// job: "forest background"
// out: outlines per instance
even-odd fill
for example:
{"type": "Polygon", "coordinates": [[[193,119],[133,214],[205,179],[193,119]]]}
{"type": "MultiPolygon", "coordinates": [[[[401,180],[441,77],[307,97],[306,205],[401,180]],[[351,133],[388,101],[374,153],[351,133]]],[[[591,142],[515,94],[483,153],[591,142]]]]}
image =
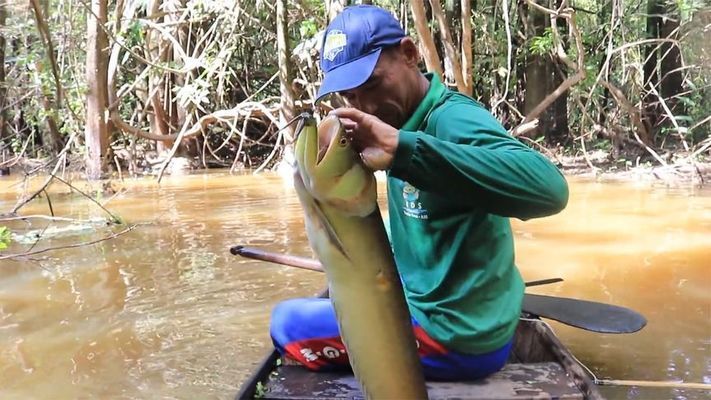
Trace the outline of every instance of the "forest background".
{"type": "MultiPolygon", "coordinates": [[[[317,63],[325,25],[350,2],[342,0],[0,0],[0,176],[0,200],[8,209],[0,209],[0,266],[5,314],[0,354],[9,355],[9,389],[63,391],[110,388],[123,394],[152,387],[174,396],[176,386],[207,393],[196,383],[224,379],[207,389],[233,391],[235,363],[247,365],[231,355],[245,353],[267,329],[253,322],[264,316],[265,301],[297,292],[274,291],[274,287],[312,289],[316,283],[254,266],[259,276],[235,264],[226,247],[242,243],[291,252],[308,250],[297,198],[285,202],[283,191],[263,181],[231,178],[225,171],[248,174],[268,170],[289,171],[294,116],[311,109],[322,76],[317,63]],[[214,178],[201,170],[193,181],[179,179],[157,186],[163,174],[222,167],[214,178]],[[133,365],[148,372],[135,381],[133,365]]],[[[701,185],[711,181],[711,11],[707,0],[415,0],[371,2],[392,11],[421,46],[422,68],[440,74],[452,88],[471,95],[489,109],[517,139],[552,159],[567,174],[581,172],[637,179],[641,175],[656,182],[701,185]]],[[[659,358],[646,363],[648,379],[698,380],[708,371],[700,328],[707,321],[696,311],[708,297],[699,260],[708,260],[707,188],[696,198],[685,190],[675,197],[613,186],[597,192],[579,187],[579,205],[537,239],[521,241],[526,247],[567,249],[553,270],[563,273],[577,296],[585,293],[604,301],[629,300],[662,322],[651,329],[652,341],[640,339],[625,352],[608,345],[600,366],[634,358],[635,349],[659,358]]],[[[547,262],[551,252],[536,250],[529,260],[547,262]]],[[[334,96],[319,114],[342,103],[334,96]]]]}
{"type": "MultiPolygon", "coordinates": [[[[422,68],[442,75],[451,87],[480,100],[517,138],[554,159],[560,167],[590,171],[625,171],[635,168],[664,168],[703,179],[711,157],[711,8],[702,0],[599,0],[383,1],[135,0],[34,0],[0,3],[0,174],[55,174],[59,171],[79,171],[90,179],[164,173],[173,170],[216,167],[261,171],[289,158],[293,127],[282,128],[296,115],[311,108],[322,75],[317,64],[324,27],[346,4],[371,3],[390,9],[421,46],[422,68]]],[[[335,97],[322,108],[339,107],[340,99],[335,97]]]]}

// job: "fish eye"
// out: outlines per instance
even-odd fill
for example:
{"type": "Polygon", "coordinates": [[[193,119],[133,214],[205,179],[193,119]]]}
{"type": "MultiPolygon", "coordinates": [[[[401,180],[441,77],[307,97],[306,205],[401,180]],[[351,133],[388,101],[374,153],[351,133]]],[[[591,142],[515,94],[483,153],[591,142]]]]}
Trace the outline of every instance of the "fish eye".
{"type": "Polygon", "coordinates": [[[340,146],[346,146],[348,143],[348,139],[344,136],[342,136],[339,141],[340,146]]]}

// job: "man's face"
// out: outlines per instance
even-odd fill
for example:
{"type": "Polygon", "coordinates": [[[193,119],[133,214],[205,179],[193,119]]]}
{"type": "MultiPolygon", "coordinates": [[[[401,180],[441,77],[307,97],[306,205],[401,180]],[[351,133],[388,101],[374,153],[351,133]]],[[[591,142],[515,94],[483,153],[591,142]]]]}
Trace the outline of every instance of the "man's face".
{"type": "Polygon", "coordinates": [[[413,110],[413,96],[417,87],[413,79],[413,71],[398,47],[383,50],[372,74],[366,82],[357,88],[340,92],[349,105],[362,111],[375,116],[392,126],[399,129],[407,120],[413,110]]]}

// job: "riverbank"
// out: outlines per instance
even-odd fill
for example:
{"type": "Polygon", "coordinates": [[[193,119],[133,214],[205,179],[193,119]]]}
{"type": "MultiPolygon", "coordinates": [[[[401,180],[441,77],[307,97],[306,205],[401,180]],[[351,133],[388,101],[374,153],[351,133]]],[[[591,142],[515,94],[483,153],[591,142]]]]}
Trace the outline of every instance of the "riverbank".
{"type": "Polygon", "coordinates": [[[688,158],[682,158],[668,162],[664,166],[659,162],[648,162],[630,161],[624,158],[612,159],[607,152],[599,151],[589,153],[585,156],[562,156],[550,157],[567,176],[578,176],[592,178],[602,181],[635,182],[674,187],[684,186],[703,187],[711,185],[711,159],[702,159],[692,160],[688,158]]]}
{"type": "MultiPolygon", "coordinates": [[[[673,187],[707,187],[711,182],[711,157],[700,156],[693,158],[677,155],[672,161],[636,158],[629,156],[611,156],[609,152],[597,150],[582,155],[578,154],[573,155],[548,151],[542,153],[556,164],[566,176],[575,176],[610,182],[634,182],[673,187]]],[[[28,175],[42,175],[47,168],[52,169],[52,165],[44,159],[21,159],[10,169],[3,171],[0,175],[13,175],[17,178],[28,175]]],[[[195,173],[206,168],[200,160],[174,156],[165,171],[165,175],[178,175],[195,173]]],[[[102,181],[122,180],[131,176],[157,176],[160,170],[159,163],[145,165],[137,170],[129,171],[118,164],[113,166],[111,173],[102,181]]],[[[74,176],[83,176],[83,164],[79,156],[74,156],[61,171],[70,173],[74,176]]],[[[287,163],[281,161],[277,161],[262,170],[275,172],[285,177],[291,173],[287,163]]],[[[231,169],[231,173],[240,174],[254,172],[255,168],[243,167],[231,169]]]]}

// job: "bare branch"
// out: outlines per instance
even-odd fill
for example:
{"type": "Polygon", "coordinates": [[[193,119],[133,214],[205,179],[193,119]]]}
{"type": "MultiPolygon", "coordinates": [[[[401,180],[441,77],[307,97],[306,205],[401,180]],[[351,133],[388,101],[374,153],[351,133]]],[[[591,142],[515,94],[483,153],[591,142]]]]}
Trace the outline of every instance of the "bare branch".
{"type": "Polygon", "coordinates": [[[37,26],[38,29],[46,47],[47,56],[50,62],[53,77],[55,81],[56,99],[56,104],[57,106],[62,103],[62,87],[55,55],[54,47],[51,38],[48,25],[42,11],[42,8],[38,0],[29,0],[34,13],[37,26]]]}
{"type": "MultiPolygon", "coordinates": [[[[526,0],[529,4],[551,16],[551,27],[553,34],[558,57],[572,69],[578,70],[566,79],[525,117],[520,126],[538,117],[544,111],[559,97],[573,86],[585,79],[586,75],[584,60],[584,50],[582,38],[575,22],[574,10],[570,8],[564,8],[566,4],[565,0],[561,4],[560,8],[563,12],[551,10],[537,4],[532,0],[526,0]],[[558,32],[556,18],[563,17],[567,22],[570,29],[570,33],[575,40],[577,51],[577,63],[573,63],[566,54],[560,41],[560,36],[558,32]]],[[[516,136],[520,135],[518,126],[512,130],[512,135],[516,136]]]]}
{"type": "MultiPolygon", "coordinates": [[[[466,94],[471,96],[473,92],[473,72],[472,49],[472,27],[471,23],[472,13],[470,0],[461,0],[461,23],[462,27],[461,48],[461,69],[464,76],[464,81],[463,83],[467,90],[466,94]]],[[[504,0],[504,4],[508,2],[508,0],[504,0]]]]}
{"type": "Polygon", "coordinates": [[[95,219],[80,219],[64,217],[52,216],[37,214],[27,215],[7,217],[0,217],[0,221],[6,222],[11,221],[24,221],[34,219],[38,219],[47,220],[55,222],[67,222],[78,223],[101,224],[106,224],[107,222],[111,222],[103,218],[95,219]]]}
{"type": "Polygon", "coordinates": [[[65,156],[66,155],[62,154],[57,161],[52,171],[40,188],[31,195],[23,199],[20,199],[13,209],[8,213],[15,216],[18,210],[31,201],[37,196],[44,191],[47,186],[51,183],[53,179],[53,175],[58,171],[60,167],[65,161],[65,156]]]}
{"type": "Polygon", "coordinates": [[[639,112],[639,110],[630,103],[619,88],[604,80],[600,80],[600,84],[607,88],[616,100],[629,114],[636,128],[634,135],[639,144],[661,164],[665,166],[668,164],[652,149],[647,144],[640,136],[644,137],[649,135],[644,124],[642,122],[639,112]]]}
{"type": "Polygon", "coordinates": [[[98,206],[109,215],[114,223],[120,223],[120,218],[113,214],[100,203],[92,197],[76,187],[69,182],[53,174],[50,174],[51,176],[73,189],[98,206]]]}
{"type": "Polygon", "coordinates": [[[689,151],[689,147],[684,137],[684,132],[677,122],[675,117],[672,112],[667,105],[664,99],[658,92],[653,85],[650,85],[649,89],[658,99],[669,119],[674,126],[681,141],[686,151],[689,151]]]}
{"type": "Polygon", "coordinates": [[[425,13],[424,5],[422,0],[412,0],[410,3],[413,19],[421,44],[420,48],[423,54],[427,69],[442,78],[443,74],[441,63],[436,51],[436,47],[431,33],[427,25],[427,19],[425,13]]]}
{"type": "Polygon", "coordinates": [[[446,57],[450,60],[454,76],[455,82],[459,91],[465,94],[471,94],[470,87],[467,87],[459,61],[459,57],[454,46],[454,40],[445,17],[440,1],[441,0],[430,0],[433,15],[434,15],[438,22],[439,28],[442,35],[442,40],[445,50],[446,57]]]}
{"type": "MultiPolygon", "coordinates": [[[[504,89],[504,92],[501,96],[492,106],[492,110],[494,113],[496,109],[502,102],[507,101],[509,87],[511,74],[512,64],[512,54],[513,50],[512,41],[511,30],[509,18],[509,13],[508,0],[502,0],[502,13],[504,21],[507,40],[507,60],[506,77],[504,89]]],[[[520,132],[519,135],[523,133],[524,132],[520,132]]]]}

